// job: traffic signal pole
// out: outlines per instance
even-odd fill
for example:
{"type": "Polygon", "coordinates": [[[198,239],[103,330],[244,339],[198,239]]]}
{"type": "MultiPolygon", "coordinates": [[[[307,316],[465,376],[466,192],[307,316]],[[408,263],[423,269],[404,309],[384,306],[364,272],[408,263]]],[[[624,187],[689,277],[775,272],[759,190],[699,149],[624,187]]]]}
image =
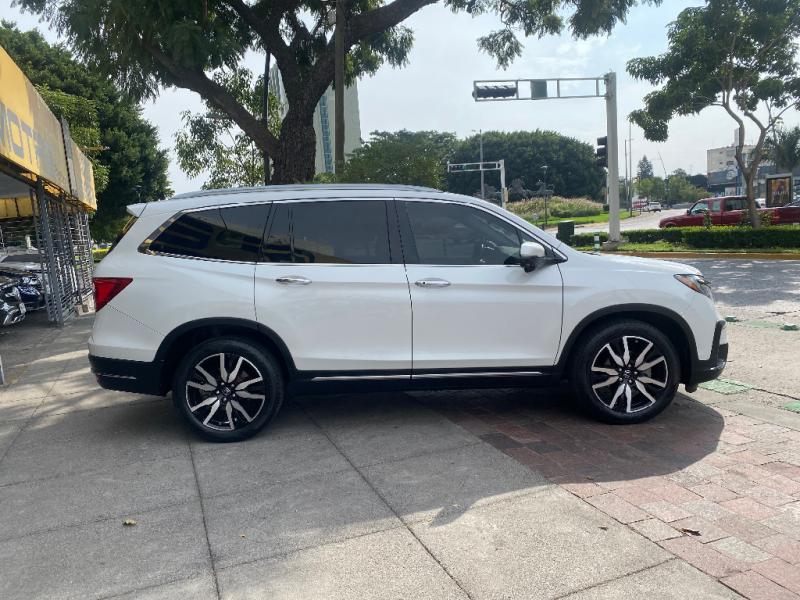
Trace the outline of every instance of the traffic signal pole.
{"type": "Polygon", "coordinates": [[[619,190],[619,164],[617,118],[616,74],[612,71],[605,75],[608,154],[608,180],[609,230],[609,242],[617,245],[620,241],[620,213],[619,190]]]}
{"type": "Polygon", "coordinates": [[[610,72],[601,77],[487,80],[473,82],[473,97],[476,102],[497,101],[539,100],[604,97],[606,101],[607,131],[607,155],[608,183],[607,188],[609,211],[609,245],[617,245],[620,240],[619,164],[617,121],[617,104],[616,73],[610,72]],[[594,93],[573,94],[562,92],[562,82],[577,82],[580,81],[595,81],[594,93]],[[601,94],[600,85],[601,80],[604,84],[605,90],[601,94]]]}

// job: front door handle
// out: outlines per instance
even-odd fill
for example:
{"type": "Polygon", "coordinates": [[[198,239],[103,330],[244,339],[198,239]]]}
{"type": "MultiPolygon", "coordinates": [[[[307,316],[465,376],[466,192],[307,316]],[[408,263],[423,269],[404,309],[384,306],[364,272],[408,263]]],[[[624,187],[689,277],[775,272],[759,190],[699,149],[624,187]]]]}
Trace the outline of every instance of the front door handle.
{"type": "Polygon", "coordinates": [[[312,283],[310,279],[300,276],[283,276],[276,278],[275,282],[287,285],[307,285],[312,283]]]}
{"type": "Polygon", "coordinates": [[[415,282],[415,285],[425,288],[441,288],[450,286],[452,284],[448,281],[443,279],[437,278],[429,278],[427,279],[422,279],[415,282]]]}

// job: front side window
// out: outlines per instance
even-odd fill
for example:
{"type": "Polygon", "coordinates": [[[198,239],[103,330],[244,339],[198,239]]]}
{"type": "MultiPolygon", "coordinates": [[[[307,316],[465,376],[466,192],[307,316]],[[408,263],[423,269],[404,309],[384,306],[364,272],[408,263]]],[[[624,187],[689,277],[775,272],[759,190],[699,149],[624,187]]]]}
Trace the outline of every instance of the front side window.
{"type": "Polygon", "coordinates": [[[708,211],[708,201],[702,201],[697,203],[693,206],[691,210],[691,214],[701,214],[708,211]]]}
{"type": "Polygon", "coordinates": [[[152,252],[188,257],[245,262],[257,262],[259,258],[259,250],[268,212],[268,204],[242,206],[210,209],[186,213],[180,216],[173,222],[151,242],[148,249],[152,252]]]}
{"type": "Polygon", "coordinates": [[[414,248],[410,253],[409,262],[433,265],[514,265],[520,262],[519,250],[522,241],[533,241],[533,237],[526,234],[510,224],[482,210],[458,204],[435,202],[415,202],[405,203],[414,248]]]}

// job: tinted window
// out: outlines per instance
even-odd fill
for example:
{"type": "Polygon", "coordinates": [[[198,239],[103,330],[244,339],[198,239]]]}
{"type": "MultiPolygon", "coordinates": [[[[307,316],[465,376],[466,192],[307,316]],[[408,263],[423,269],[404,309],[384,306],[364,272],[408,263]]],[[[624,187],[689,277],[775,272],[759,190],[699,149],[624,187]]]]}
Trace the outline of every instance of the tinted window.
{"type": "Polygon", "coordinates": [[[292,262],[290,238],[289,204],[285,203],[275,203],[270,221],[269,230],[265,240],[263,255],[266,262],[292,262]]]}
{"type": "Polygon", "coordinates": [[[726,200],[726,211],[743,210],[746,208],[746,199],[742,198],[732,198],[726,200]]]}
{"type": "Polygon", "coordinates": [[[268,205],[250,205],[192,212],[184,214],[166,228],[150,245],[149,250],[156,252],[193,257],[237,261],[254,262],[259,259],[259,248],[264,229],[268,209],[268,205]]]}
{"type": "Polygon", "coordinates": [[[428,202],[409,202],[405,204],[416,252],[416,261],[420,264],[449,265],[506,265],[519,263],[519,250],[521,242],[534,239],[508,223],[482,210],[456,204],[428,202]]]}
{"type": "Polygon", "coordinates": [[[295,262],[326,263],[376,264],[386,264],[391,262],[389,248],[387,218],[385,202],[379,201],[329,201],[292,203],[290,210],[291,214],[293,254],[295,262]]]}

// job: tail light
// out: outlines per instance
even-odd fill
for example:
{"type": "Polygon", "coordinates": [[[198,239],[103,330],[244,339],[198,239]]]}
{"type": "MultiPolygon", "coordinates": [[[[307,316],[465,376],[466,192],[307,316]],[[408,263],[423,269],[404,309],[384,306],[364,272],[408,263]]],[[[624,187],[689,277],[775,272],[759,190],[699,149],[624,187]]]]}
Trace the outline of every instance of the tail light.
{"type": "Polygon", "coordinates": [[[107,304],[132,282],[132,278],[109,278],[93,277],[95,310],[97,312],[107,304]]]}

